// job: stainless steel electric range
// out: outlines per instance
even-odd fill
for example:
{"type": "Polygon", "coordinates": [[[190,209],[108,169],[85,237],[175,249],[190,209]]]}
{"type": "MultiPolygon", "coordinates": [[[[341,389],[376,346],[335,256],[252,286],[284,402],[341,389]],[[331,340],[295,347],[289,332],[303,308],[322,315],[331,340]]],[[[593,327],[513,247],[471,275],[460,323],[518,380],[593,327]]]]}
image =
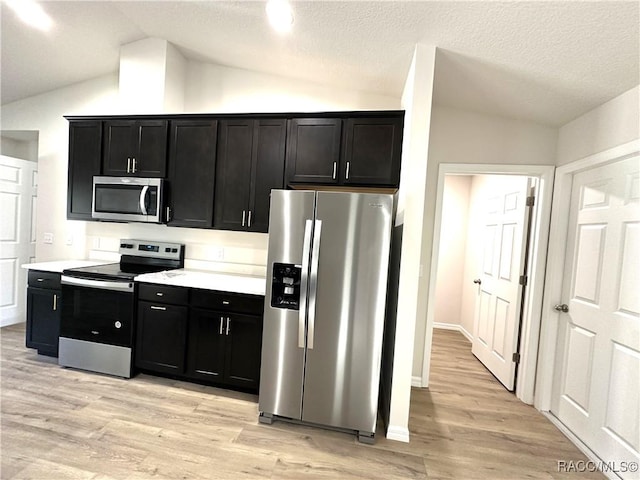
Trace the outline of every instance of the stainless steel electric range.
{"type": "Polygon", "coordinates": [[[137,240],[121,240],[119,250],[122,259],[117,263],[88,267],[75,268],[64,270],[61,278],[62,288],[62,308],[58,363],[64,366],[130,378],[133,373],[132,355],[134,344],[135,322],[135,276],[146,273],[182,268],[184,264],[184,245],[171,243],[137,240]]]}

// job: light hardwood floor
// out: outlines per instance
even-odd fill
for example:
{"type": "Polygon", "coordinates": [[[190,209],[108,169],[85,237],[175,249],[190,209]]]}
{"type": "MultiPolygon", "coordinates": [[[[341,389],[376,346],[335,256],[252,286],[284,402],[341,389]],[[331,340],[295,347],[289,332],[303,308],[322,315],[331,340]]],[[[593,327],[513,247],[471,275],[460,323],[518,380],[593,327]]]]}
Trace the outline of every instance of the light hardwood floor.
{"type": "MultiPolygon", "coordinates": [[[[459,332],[435,331],[431,383],[429,390],[412,390],[409,445],[384,439],[380,427],[375,446],[360,445],[353,435],[279,422],[270,426],[258,424],[256,396],[144,375],[128,380],[58,367],[55,362],[24,347],[24,324],[1,329],[1,479],[6,480],[28,479],[47,480],[80,479],[302,479],[519,479],[586,478],[584,474],[557,472],[557,460],[585,460],[584,456],[543,416],[505,391],[470,353],[470,345],[459,332]]],[[[590,474],[592,478],[604,478],[599,474],[590,474]]]]}

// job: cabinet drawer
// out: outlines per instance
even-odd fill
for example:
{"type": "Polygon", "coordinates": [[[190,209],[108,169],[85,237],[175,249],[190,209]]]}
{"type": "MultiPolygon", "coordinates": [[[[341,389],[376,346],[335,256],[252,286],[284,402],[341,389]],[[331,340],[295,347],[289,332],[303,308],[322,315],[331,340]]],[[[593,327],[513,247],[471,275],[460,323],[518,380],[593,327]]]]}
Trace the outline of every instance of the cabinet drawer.
{"type": "Polygon", "coordinates": [[[151,284],[140,284],[139,287],[138,296],[139,300],[145,300],[153,302],[157,302],[182,305],[186,305],[188,302],[188,289],[186,288],[161,285],[151,284]]]}
{"type": "Polygon", "coordinates": [[[60,289],[60,280],[61,276],[60,273],[31,270],[29,270],[28,275],[28,285],[32,287],[50,289],[60,289]]]}
{"type": "Polygon", "coordinates": [[[264,305],[264,297],[262,296],[243,294],[223,292],[199,289],[192,289],[191,306],[215,310],[242,313],[249,313],[262,316],[264,305]]]}

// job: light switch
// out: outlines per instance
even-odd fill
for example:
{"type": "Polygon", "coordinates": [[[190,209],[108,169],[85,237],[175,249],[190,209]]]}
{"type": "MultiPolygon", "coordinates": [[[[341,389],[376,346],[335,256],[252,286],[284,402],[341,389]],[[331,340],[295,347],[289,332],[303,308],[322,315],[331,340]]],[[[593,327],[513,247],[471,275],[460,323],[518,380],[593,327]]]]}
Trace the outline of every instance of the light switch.
{"type": "Polygon", "coordinates": [[[54,237],[53,233],[52,233],[46,232],[48,233],[44,233],[43,238],[43,242],[46,244],[53,244],[54,238],[54,237]]]}

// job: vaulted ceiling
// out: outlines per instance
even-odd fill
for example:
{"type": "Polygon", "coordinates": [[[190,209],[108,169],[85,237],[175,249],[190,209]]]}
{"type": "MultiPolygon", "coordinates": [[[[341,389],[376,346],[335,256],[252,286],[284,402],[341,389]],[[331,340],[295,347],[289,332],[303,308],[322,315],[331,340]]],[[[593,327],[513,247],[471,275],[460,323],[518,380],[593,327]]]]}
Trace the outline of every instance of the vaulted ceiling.
{"type": "Polygon", "coordinates": [[[434,97],[437,104],[496,114],[556,126],[561,125],[640,83],[640,2],[580,1],[499,2],[491,1],[294,1],[295,20],[291,34],[281,36],[270,29],[264,16],[265,2],[237,1],[50,1],[41,3],[55,24],[47,34],[24,26],[3,2],[1,9],[1,100],[4,104],[118,70],[120,45],[149,37],[160,37],[174,44],[189,59],[291,77],[326,85],[400,97],[416,43],[438,46],[434,97]]]}

